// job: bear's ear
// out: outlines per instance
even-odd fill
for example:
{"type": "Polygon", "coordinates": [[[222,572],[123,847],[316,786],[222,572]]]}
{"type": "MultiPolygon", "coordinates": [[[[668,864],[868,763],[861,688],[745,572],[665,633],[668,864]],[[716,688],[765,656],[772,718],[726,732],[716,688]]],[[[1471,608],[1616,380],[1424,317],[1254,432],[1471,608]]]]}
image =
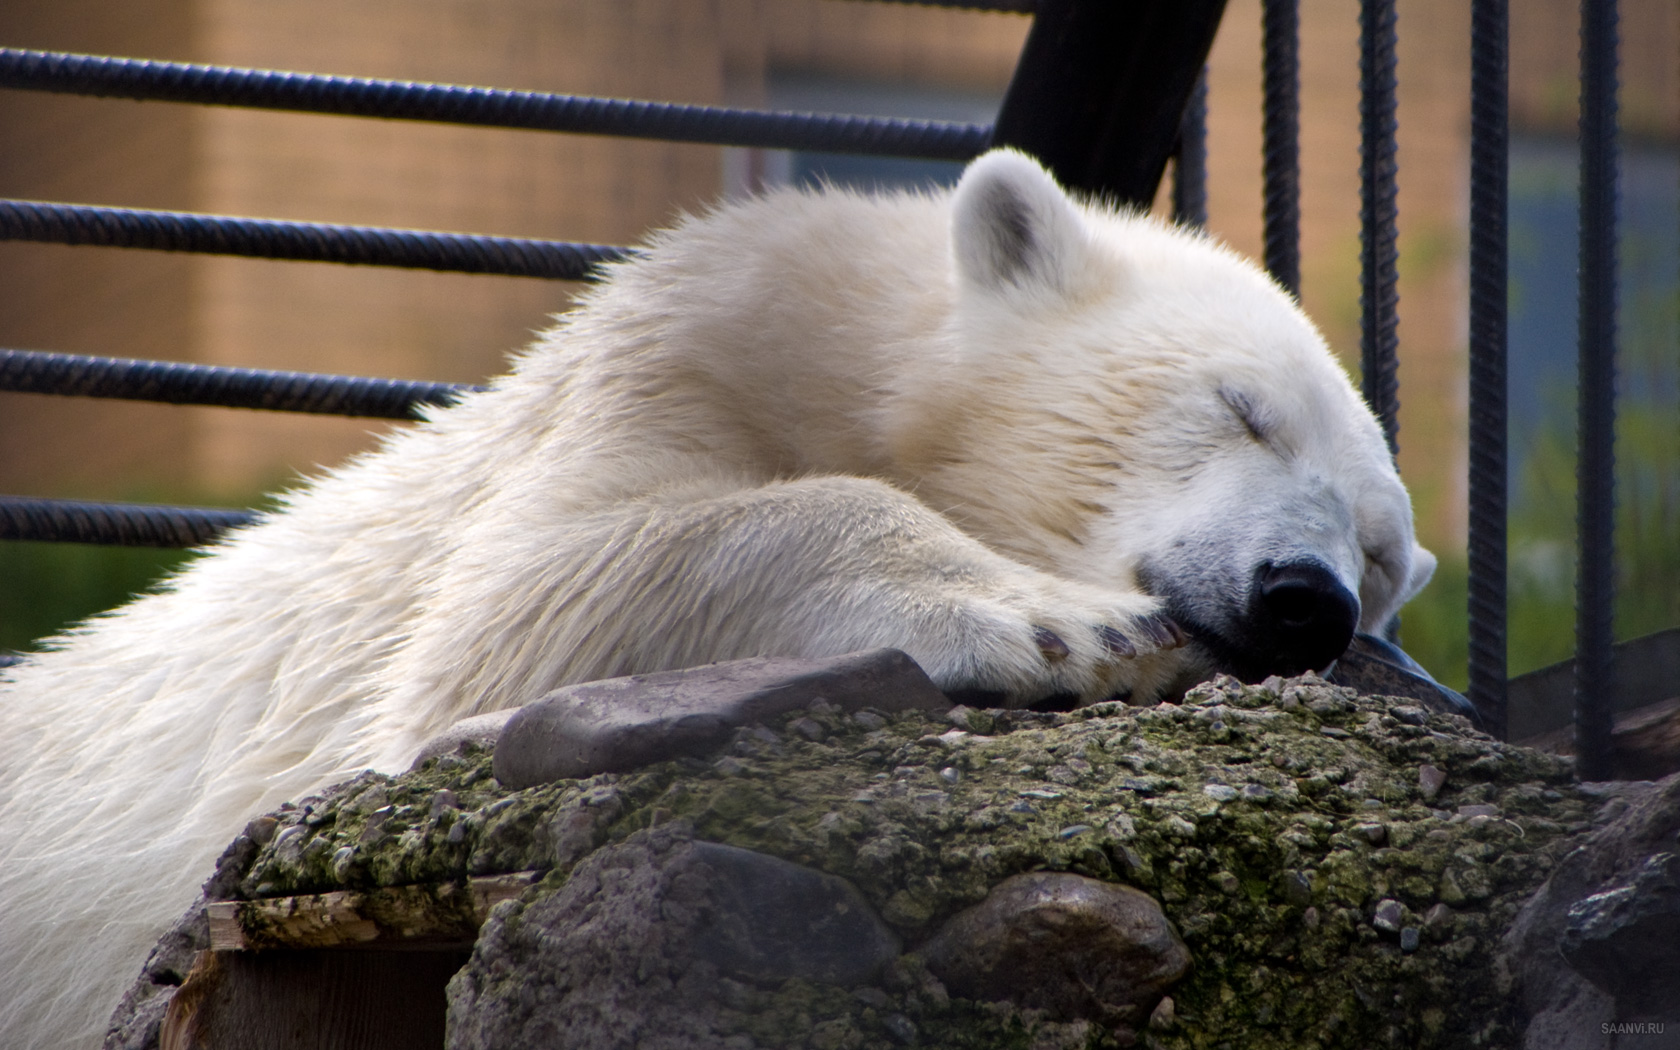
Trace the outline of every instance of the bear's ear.
{"type": "Polygon", "coordinates": [[[1408,601],[1424,588],[1432,577],[1437,566],[1437,559],[1432,553],[1420,545],[1414,544],[1411,573],[1403,588],[1399,598],[1401,603],[1408,601]]]}
{"type": "Polygon", "coordinates": [[[1067,293],[1081,266],[1089,236],[1084,221],[1070,200],[1044,168],[1021,152],[1006,149],[990,151],[970,164],[953,193],[952,237],[959,274],[964,281],[995,292],[1030,289],[1067,293]]]}

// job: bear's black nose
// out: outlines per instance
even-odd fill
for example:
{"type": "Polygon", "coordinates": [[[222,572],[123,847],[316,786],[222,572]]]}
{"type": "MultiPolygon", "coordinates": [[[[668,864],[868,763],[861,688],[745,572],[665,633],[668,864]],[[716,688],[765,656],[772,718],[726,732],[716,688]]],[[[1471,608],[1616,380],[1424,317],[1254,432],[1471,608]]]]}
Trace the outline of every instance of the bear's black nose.
{"type": "Polygon", "coordinates": [[[1297,674],[1309,670],[1321,670],[1345,651],[1353,636],[1358,618],[1358,601],[1326,566],[1314,560],[1261,566],[1255,580],[1254,607],[1264,633],[1270,633],[1276,674],[1297,674]]]}

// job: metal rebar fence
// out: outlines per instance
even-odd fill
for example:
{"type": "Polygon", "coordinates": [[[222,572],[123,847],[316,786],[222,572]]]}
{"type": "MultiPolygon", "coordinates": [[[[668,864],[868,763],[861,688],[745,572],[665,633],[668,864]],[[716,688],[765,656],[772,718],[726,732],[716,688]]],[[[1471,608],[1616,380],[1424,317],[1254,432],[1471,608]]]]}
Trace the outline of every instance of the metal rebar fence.
{"type": "Polygon", "coordinates": [[[34,540],[168,548],[193,547],[209,543],[229,529],[252,523],[258,516],[251,511],[145,504],[79,501],[9,496],[0,497],[0,540],[34,540]]]}
{"type": "Polygon", "coordinates": [[[1614,451],[1617,277],[1617,84],[1618,10],[1616,0],[1581,0],[1580,63],[1579,358],[1577,494],[1578,548],[1575,736],[1578,776],[1588,780],[1606,780],[1612,776],[1612,745],[1614,554],[1614,451]]]}
{"type": "Polygon", "coordinates": [[[1299,35],[1298,0],[1262,0],[1263,71],[1263,177],[1265,265],[1275,280],[1297,300],[1300,294],[1299,35]]]}
{"type": "Polygon", "coordinates": [[[1173,195],[1173,215],[1176,222],[1204,229],[1207,224],[1207,75],[1204,67],[1185,109],[1179,131],[1179,145],[1174,156],[1173,195]]]}
{"type": "Polygon", "coordinates": [[[1397,229],[1397,110],[1396,13],[1394,0],[1361,0],[1359,19],[1360,36],[1361,208],[1361,352],[1363,393],[1380,422],[1391,453],[1397,453],[1398,411],[1397,350],[1398,346],[1397,229]]]}
{"type": "Polygon", "coordinates": [[[456,384],[243,368],[150,360],[89,356],[0,348],[0,390],[6,391],[256,409],[277,411],[410,420],[419,419],[422,406],[452,404],[461,394],[484,387],[456,384]]]}
{"type": "Polygon", "coordinates": [[[614,246],[362,226],[285,221],[152,210],[87,206],[0,199],[0,240],[9,240],[231,255],[285,260],[383,266],[567,280],[593,280],[596,266],[625,258],[630,250],[614,246]]]}
{"type": "Polygon", "coordinates": [[[776,148],[959,160],[971,158],[986,149],[992,129],[979,124],[810,113],[782,113],[450,85],[0,48],[0,87],[60,93],[548,131],[606,135],[744,147],[776,148]]]}
{"type": "Polygon", "coordinates": [[[1507,428],[1507,304],[1508,94],[1509,0],[1472,0],[1469,363],[1469,463],[1468,584],[1469,696],[1491,734],[1503,740],[1507,735],[1507,501],[1508,497],[1507,428]]]}

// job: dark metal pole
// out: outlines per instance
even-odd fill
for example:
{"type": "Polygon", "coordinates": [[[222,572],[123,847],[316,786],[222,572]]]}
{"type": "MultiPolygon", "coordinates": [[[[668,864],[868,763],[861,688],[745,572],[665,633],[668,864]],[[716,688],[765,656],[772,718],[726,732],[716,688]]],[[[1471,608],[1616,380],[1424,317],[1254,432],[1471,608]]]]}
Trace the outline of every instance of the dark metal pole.
{"type": "Polygon", "coordinates": [[[995,124],[993,144],[1016,147],[1039,158],[1066,187],[1149,208],[1178,139],[1181,120],[1217,30],[1226,0],[1041,0],[995,124]]]}
{"type": "Polygon", "coordinates": [[[1360,0],[1361,217],[1361,329],[1362,383],[1364,395],[1380,422],[1391,453],[1397,453],[1398,384],[1397,379],[1397,272],[1396,17],[1394,0],[1360,0]]]}
{"type": "Polygon", "coordinates": [[[1265,263],[1270,274],[1293,296],[1300,297],[1299,198],[1299,21],[1298,0],[1263,0],[1263,127],[1265,263]]]}
{"type": "Polygon", "coordinates": [[[1508,495],[1507,412],[1508,157],[1509,153],[1508,96],[1509,0],[1472,0],[1470,261],[1469,518],[1468,551],[1469,696],[1491,734],[1502,740],[1507,736],[1507,502],[1508,495]]]}
{"type": "Polygon", "coordinates": [[[1180,125],[1178,150],[1175,156],[1173,188],[1173,212],[1176,222],[1200,228],[1207,225],[1206,145],[1207,77],[1205,67],[1199,76],[1180,125]]]}
{"type": "Polygon", "coordinates": [[[1579,325],[1578,556],[1575,738],[1578,776],[1587,780],[1608,780],[1612,774],[1612,655],[1614,583],[1614,439],[1617,278],[1617,0],[1581,0],[1579,325]]]}

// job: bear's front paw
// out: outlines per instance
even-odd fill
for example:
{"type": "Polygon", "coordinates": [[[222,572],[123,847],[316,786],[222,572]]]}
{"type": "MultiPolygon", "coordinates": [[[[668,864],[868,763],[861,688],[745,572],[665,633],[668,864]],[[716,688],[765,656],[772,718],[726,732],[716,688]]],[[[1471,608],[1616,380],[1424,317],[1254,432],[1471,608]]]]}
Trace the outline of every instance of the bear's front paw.
{"type": "Polygon", "coordinates": [[[955,702],[984,707],[1030,707],[1046,710],[1062,710],[1111,698],[1150,699],[1175,677],[1186,637],[1179,625],[1157,607],[1153,599],[1140,595],[1098,595],[1075,586],[1054,588],[1055,596],[1016,592],[987,601],[957,603],[948,609],[951,619],[900,643],[955,702]]]}

